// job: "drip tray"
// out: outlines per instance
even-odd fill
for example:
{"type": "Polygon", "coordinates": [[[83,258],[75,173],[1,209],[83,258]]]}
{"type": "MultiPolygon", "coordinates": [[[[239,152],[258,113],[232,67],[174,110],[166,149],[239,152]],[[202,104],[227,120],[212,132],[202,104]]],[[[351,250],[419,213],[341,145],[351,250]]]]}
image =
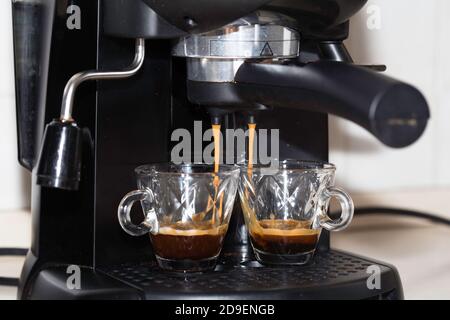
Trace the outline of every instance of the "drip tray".
{"type": "Polygon", "coordinates": [[[145,299],[391,299],[402,298],[401,282],[394,267],[342,252],[336,250],[317,254],[312,263],[306,266],[296,267],[266,267],[253,260],[240,263],[233,261],[233,257],[224,255],[213,272],[186,274],[161,271],[155,262],[138,265],[123,265],[115,267],[99,269],[105,274],[139,290],[145,299]],[[373,277],[379,276],[379,287],[373,277]],[[377,267],[368,269],[372,264],[377,267]]]}

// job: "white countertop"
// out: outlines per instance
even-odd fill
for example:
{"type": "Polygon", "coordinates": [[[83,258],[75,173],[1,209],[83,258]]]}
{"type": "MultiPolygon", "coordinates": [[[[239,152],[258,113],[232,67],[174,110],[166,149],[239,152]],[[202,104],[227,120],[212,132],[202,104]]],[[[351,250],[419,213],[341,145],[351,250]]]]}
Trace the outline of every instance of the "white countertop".
{"type": "MultiPolygon", "coordinates": [[[[404,287],[405,299],[450,299],[450,228],[412,219],[380,216],[356,218],[350,228],[343,232],[333,235],[332,242],[333,247],[393,264],[398,268],[404,287]]],[[[28,247],[30,240],[30,216],[26,211],[10,213],[0,213],[0,247],[28,247]]],[[[23,263],[23,258],[8,258],[0,257],[0,276],[18,277],[23,263]]],[[[0,287],[0,299],[16,299],[16,288],[0,287]]]]}
{"type": "MultiPolygon", "coordinates": [[[[31,240],[31,216],[29,212],[25,211],[18,211],[16,212],[0,212],[0,247],[11,247],[28,248],[31,240]]],[[[20,257],[0,257],[0,276],[7,277],[19,277],[24,259],[20,257]]],[[[11,299],[16,299],[17,288],[5,287],[0,286],[0,300],[11,299]]]]}

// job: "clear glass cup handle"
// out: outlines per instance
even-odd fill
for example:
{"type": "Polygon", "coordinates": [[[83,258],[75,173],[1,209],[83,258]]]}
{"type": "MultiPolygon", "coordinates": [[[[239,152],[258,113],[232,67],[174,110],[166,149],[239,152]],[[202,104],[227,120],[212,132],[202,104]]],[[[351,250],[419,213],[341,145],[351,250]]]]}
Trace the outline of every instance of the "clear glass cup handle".
{"type": "Polygon", "coordinates": [[[146,201],[153,202],[154,197],[151,190],[136,190],[127,194],[121,201],[118,208],[118,219],[120,224],[124,231],[133,236],[141,236],[150,232],[153,233],[158,233],[158,223],[157,219],[155,215],[151,213],[145,213],[145,220],[138,225],[134,224],[131,220],[130,213],[133,206],[135,202],[140,201],[146,201]]]}
{"type": "Polygon", "coordinates": [[[338,219],[334,220],[330,219],[327,215],[328,220],[320,222],[321,227],[329,231],[339,231],[343,230],[348,227],[351,222],[353,218],[354,210],[354,204],[351,198],[346,192],[339,188],[333,187],[328,187],[324,192],[324,196],[331,198],[335,198],[339,201],[342,211],[341,215],[338,219]]]}

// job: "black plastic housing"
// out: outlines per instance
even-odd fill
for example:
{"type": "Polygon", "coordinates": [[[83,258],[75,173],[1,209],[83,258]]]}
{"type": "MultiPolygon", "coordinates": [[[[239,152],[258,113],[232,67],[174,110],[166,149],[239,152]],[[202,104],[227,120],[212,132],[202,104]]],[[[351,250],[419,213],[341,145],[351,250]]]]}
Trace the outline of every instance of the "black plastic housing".
{"type": "Polygon", "coordinates": [[[110,0],[104,5],[103,20],[103,30],[106,35],[129,38],[143,37],[149,39],[176,38],[191,33],[200,33],[210,31],[221,27],[258,9],[281,13],[296,19],[303,38],[327,40],[342,40],[348,37],[349,24],[347,19],[363,7],[367,0],[303,0],[299,1],[293,0],[233,0],[221,1],[199,0],[173,0],[169,1],[153,0],[110,0]]]}
{"type": "Polygon", "coordinates": [[[106,35],[128,38],[148,38],[160,39],[181,37],[187,33],[170,24],[141,0],[109,0],[104,4],[103,17],[103,30],[106,35]]]}
{"type": "Polygon", "coordinates": [[[170,23],[180,29],[190,33],[199,33],[213,30],[221,27],[235,20],[251,13],[270,1],[271,0],[221,0],[217,1],[205,0],[172,0],[168,1],[154,0],[141,0],[170,23]]]}
{"type": "Polygon", "coordinates": [[[178,28],[190,33],[197,33],[209,31],[223,26],[258,9],[267,10],[282,13],[297,20],[299,28],[303,37],[330,40],[343,40],[348,34],[348,19],[358,11],[366,4],[367,0],[222,0],[218,1],[204,0],[173,0],[169,1],[153,0],[143,0],[156,12],[178,28]]]}

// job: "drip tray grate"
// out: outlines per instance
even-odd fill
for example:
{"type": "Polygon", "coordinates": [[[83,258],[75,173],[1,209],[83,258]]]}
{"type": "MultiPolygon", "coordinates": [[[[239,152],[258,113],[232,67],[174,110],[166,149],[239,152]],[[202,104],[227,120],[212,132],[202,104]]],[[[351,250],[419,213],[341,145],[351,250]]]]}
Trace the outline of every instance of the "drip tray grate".
{"type": "Polygon", "coordinates": [[[110,276],[142,291],[147,299],[163,299],[167,298],[176,299],[209,298],[250,299],[275,298],[286,299],[309,298],[353,298],[352,295],[357,294],[359,298],[363,297],[368,298],[394,290],[397,284],[397,273],[391,267],[341,252],[331,251],[317,254],[310,265],[298,267],[271,267],[263,266],[254,260],[241,263],[233,263],[225,256],[218,264],[214,272],[187,274],[161,271],[154,262],[138,265],[123,265],[100,270],[110,276]],[[379,289],[369,289],[366,282],[369,277],[368,267],[374,264],[378,266],[383,287],[379,289]]]}

